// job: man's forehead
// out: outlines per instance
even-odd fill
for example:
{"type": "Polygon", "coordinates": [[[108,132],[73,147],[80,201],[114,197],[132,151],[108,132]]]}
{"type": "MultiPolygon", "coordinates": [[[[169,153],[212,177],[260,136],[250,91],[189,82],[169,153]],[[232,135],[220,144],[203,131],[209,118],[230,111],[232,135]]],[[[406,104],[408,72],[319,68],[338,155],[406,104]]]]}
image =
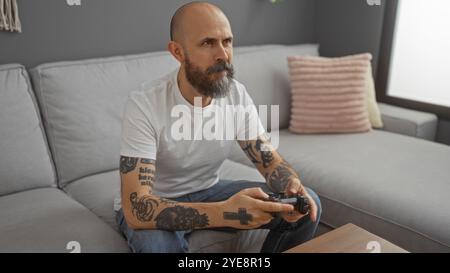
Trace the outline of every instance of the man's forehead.
{"type": "Polygon", "coordinates": [[[233,36],[230,29],[210,29],[205,31],[200,31],[192,33],[190,33],[186,34],[192,38],[192,39],[200,41],[201,40],[209,39],[218,40],[222,40],[226,39],[233,38],[233,36]]]}
{"type": "Polygon", "coordinates": [[[226,39],[232,37],[232,32],[228,22],[212,22],[208,23],[199,21],[196,21],[189,25],[186,25],[184,29],[186,31],[185,34],[188,37],[195,40],[200,40],[208,38],[217,39],[226,39]]]}

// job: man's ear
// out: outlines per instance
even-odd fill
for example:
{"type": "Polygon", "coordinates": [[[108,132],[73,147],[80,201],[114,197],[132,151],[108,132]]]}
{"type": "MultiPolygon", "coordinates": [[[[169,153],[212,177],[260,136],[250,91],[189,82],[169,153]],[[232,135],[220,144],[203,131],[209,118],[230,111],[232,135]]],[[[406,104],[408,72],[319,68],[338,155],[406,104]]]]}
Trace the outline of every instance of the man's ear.
{"type": "Polygon", "coordinates": [[[181,45],[181,44],[178,43],[173,41],[170,41],[168,44],[168,51],[181,63],[183,63],[185,59],[184,51],[181,45]]]}

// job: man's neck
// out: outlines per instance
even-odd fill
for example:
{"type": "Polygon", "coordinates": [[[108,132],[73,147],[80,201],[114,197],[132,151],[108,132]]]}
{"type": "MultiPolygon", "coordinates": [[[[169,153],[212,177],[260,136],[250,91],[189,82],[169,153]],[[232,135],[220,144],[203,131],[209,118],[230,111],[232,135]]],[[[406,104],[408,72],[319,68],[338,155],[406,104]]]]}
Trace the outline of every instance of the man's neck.
{"type": "Polygon", "coordinates": [[[194,98],[197,97],[202,97],[202,107],[206,107],[207,106],[211,103],[212,99],[211,97],[205,96],[201,94],[191,85],[187,79],[185,74],[184,69],[181,68],[179,71],[177,76],[178,86],[180,90],[182,96],[192,105],[194,105],[194,98]]]}

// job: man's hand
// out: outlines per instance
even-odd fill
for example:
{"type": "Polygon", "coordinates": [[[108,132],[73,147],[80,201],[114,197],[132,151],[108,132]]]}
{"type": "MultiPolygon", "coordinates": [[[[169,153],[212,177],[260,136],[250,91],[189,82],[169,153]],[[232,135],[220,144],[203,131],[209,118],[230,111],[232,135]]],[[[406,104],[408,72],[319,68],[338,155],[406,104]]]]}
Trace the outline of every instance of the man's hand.
{"type": "MultiPolygon", "coordinates": [[[[293,178],[289,180],[286,189],[286,195],[289,196],[304,195],[308,200],[310,205],[310,209],[309,214],[312,221],[315,222],[317,218],[317,205],[309,194],[301,183],[298,178],[293,178]]],[[[290,222],[296,222],[307,214],[301,214],[295,210],[293,211],[285,212],[281,213],[284,220],[290,222]]]]}
{"type": "Polygon", "coordinates": [[[223,216],[226,227],[227,226],[240,229],[251,229],[259,227],[270,222],[273,218],[271,212],[289,212],[294,210],[293,206],[289,204],[282,204],[274,202],[265,201],[269,196],[260,189],[262,188],[247,188],[235,194],[227,200],[223,202],[223,216]]]}

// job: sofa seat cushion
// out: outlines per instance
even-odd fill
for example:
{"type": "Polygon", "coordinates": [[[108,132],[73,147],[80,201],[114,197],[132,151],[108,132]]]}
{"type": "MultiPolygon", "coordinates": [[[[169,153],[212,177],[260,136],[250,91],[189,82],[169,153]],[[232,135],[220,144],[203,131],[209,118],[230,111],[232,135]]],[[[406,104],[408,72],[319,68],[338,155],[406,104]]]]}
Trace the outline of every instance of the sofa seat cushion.
{"type": "MultiPolygon", "coordinates": [[[[73,182],[68,185],[64,188],[67,194],[85,206],[114,229],[118,230],[113,209],[114,198],[120,191],[120,179],[118,170],[115,170],[86,177],[73,182]]],[[[205,230],[193,232],[189,238],[190,251],[195,252],[258,252],[267,234],[268,230],[259,230],[232,232],[228,232],[205,230]]],[[[265,181],[255,168],[251,168],[238,163],[227,160],[223,164],[219,172],[220,177],[224,179],[236,180],[245,179],[252,181],[265,181]]]]}
{"type": "MultiPolygon", "coordinates": [[[[375,130],[369,133],[359,134],[297,135],[281,130],[279,152],[299,173],[304,184],[317,192],[321,198],[323,209],[322,222],[336,227],[352,222],[410,251],[450,251],[450,200],[448,196],[450,189],[449,177],[450,147],[444,145],[383,131],[375,130]]],[[[231,158],[245,164],[249,162],[239,150],[234,150],[231,158]]]]}
{"type": "Polygon", "coordinates": [[[31,89],[26,70],[23,66],[16,64],[9,65],[0,65],[0,181],[0,196],[7,194],[29,189],[41,187],[55,186],[55,176],[51,159],[40,119],[39,112],[31,89]]]}
{"type": "Polygon", "coordinates": [[[85,177],[69,184],[63,189],[67,194],[82,204],[113,228],[118,231],[118,227],[116,222],[115,213],[113,209],[114,199],[120,192],[120,174],[118,170],[114,170],[85,177]]]}
{"type": "Polygon", "coordinates": [[[0,235],[0,252],[71,252],[65,248],[70,241],[80,242],[81,252],[130,252],[125,239],[90,211],[68,196],[62,191],[55,188],[42,188],[21,192],[0,197],[0,235]]]}

